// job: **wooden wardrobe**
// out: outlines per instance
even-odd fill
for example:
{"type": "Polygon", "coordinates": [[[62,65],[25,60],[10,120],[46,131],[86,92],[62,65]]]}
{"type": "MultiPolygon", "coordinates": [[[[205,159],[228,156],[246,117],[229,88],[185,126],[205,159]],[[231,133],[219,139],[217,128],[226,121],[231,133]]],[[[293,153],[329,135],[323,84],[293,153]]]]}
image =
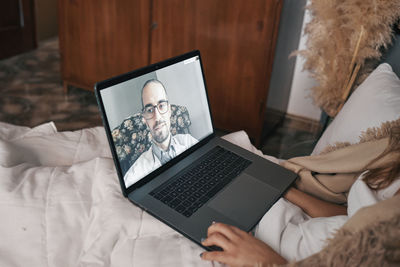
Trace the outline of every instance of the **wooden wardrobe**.
{"type": "Polygon", "coordinates": [[[196,49],[200,50],[202,56],[212,114],[215,127],[226,131],[245,130],[257,145],[260,142],[277,35],[283,0],[108,0],[59,0],[59,33],[62,77],[66,91],[69,84],[92,91],[95,82],[196,49]]]}

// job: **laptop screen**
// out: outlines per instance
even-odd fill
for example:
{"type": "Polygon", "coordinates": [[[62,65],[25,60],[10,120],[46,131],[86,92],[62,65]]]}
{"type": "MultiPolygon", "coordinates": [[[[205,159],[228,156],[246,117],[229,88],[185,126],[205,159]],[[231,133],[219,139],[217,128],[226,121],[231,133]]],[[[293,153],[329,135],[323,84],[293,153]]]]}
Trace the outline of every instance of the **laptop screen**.
{"type": "Polygon", "coordinates": [[[142,72],[130,79],[125,79],[118,83],[111,83],[111,87],[101,88],[100,93],[104,111],[103,118],[108,126],[115,154],[121,169],[124,183],[126,188],[136,184],[151,173],[211,134],[213,130],[201,65],[199,56],[196,55],[164,67],[142,72]]]}

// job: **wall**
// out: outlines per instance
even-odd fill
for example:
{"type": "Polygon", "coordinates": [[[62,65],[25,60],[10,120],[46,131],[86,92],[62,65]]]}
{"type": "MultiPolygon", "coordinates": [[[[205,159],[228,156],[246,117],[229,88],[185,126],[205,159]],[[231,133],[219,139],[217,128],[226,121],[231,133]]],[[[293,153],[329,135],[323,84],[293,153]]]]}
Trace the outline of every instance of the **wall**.
{"type": "Polygon", "coordinates": [[[270,84],[267,104],[267,108],[269,108],[283,112],[287,111],[288,104],[294,71],[295,67],[296,57],[289,58],[289,55],[298,48],[299,42],[301,35],[302,26],[304,14],[304,7],[306,3],[306,0],[285,0],[282,9],[281,18],[279,26],[279,33],[276,46],[273,67],[270,84]]]}
{"type": "Polygon", "coordinates": [[[390,64],[391,65],[394,72],[400,77],[400,30],[398,30],[394,37],[393,42],[390,48],[389,49],[383,56],[382,62],[386,62],[390,64]]]}
{"type": "Polygon", "coordinates": [[[178,63],[169,68],[161,69],[156,72],[159,80],[163,82],[168,92],[168,96],[170,103],[184,106],[188,109],[189,115],[192,123],[190,127],[190,133],[198,140],[211,133],[212,129],[211,118],[209,111],[207,97],[205,91],[201,68],[197,61],[188,64],[178,63]]]}
{"type": "MultiPolygon", "coordinates": [[[[313,104],[312,100],[310,96],[310,89],[316,84],[315,80],[311,78],[308,71],[303,71],[304,60],[302,57],[298,56],[296,60],[295,69],[293,77],[290,96],[287,111],[287,113],[319,121],[321,114],[320,108],[313,104]]],[[[302,33],[298,49],[301,50],[306,48],[306,45],[305,45],[307,38],[303,31],[305,26],[311,19],[310,15],[308,11],[306,11],[304,16],[302,29],[302,33]]]]}
{"type": "Polygon", "coordinates": [[[35,0],[36,22],[36,27],[37,41],[39,42],[46,39],[57,36],[58,32],[57,9],[57,2],[59,1],[53,0],[35,0]]]}
{"type": "Polygon", "coordinates": [[[148,80],[157,78],[156,72],[152,72],[147,74],[110,87],[101,91],[103,103],[105,110],[107,114],[107,119],[111,130],[120,125],[123,120],[136,113],[141,112],[142,108],[141,99],[141,90],[144,83],[148,80]]]}
{"type": "Polygon", "coordinates": [[[309,90],[315,83],[307,71],[302,71],[304,61],[300,56],[289,58],[290,53],[296,50],[300,50],[305,48],[306,37],[303,32],[306,24],[310,19],[309,13],[305,12],[306,0],[285,0],[282,11],[276,50],[268,97],[267,108],[294,115],[299,116],[318,121],[321,113],[319,108],[315,106],[309,96],[310,92],[309,90]]]}

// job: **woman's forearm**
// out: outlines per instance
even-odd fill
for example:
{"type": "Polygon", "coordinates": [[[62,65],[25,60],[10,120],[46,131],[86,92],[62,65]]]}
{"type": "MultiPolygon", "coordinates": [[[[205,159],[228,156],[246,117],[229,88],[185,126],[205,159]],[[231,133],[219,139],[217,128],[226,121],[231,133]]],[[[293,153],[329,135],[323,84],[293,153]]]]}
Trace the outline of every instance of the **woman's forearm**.
{"type": "Polygon", "coordinates": [[[288,191],[284,196],[287,200],[298,206],[311,217],[329,217],[339,215],[347,215],[347,208],[344,206],[335,204],[325,201],[319,199],[301,191],[292,187],[288,191]]]}

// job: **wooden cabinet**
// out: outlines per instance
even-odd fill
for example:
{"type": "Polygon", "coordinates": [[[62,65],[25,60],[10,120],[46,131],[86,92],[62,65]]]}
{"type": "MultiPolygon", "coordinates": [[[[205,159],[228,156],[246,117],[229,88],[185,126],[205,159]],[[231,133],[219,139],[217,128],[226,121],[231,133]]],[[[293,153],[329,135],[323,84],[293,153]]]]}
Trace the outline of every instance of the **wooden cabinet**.
{"type": "Polygon", "coordinates": [[[201,51],[214,123],[217,128],[231,131],[244,129],[257,144],[261,136],[270,77],[281,9],[283,0],[148,0],[84,0],[59,0],[59,9],[60,45],[62,68],[62,76],[65,83],[92,90],[94,82],[195,49],[201,51]]]}
{"type": "Polygon", "coordinates": [[[150,1],[126,0],[59,0],[58,4],[59,16],[59,40],[61,60],[61,70],[64,87],[71,85],[91,90],[96,82],[146,65],[149,60],[149,43],[150,1]]]}
{"type": "Polygon", "coordinates": [[[35,15],[34,8],[35,4],[33,0],[22,0],[18,1],[12,0],[2,0],[0,4],[0,59],[2,59],[32,50],[37,47],[35,25],[35,15]]]}

